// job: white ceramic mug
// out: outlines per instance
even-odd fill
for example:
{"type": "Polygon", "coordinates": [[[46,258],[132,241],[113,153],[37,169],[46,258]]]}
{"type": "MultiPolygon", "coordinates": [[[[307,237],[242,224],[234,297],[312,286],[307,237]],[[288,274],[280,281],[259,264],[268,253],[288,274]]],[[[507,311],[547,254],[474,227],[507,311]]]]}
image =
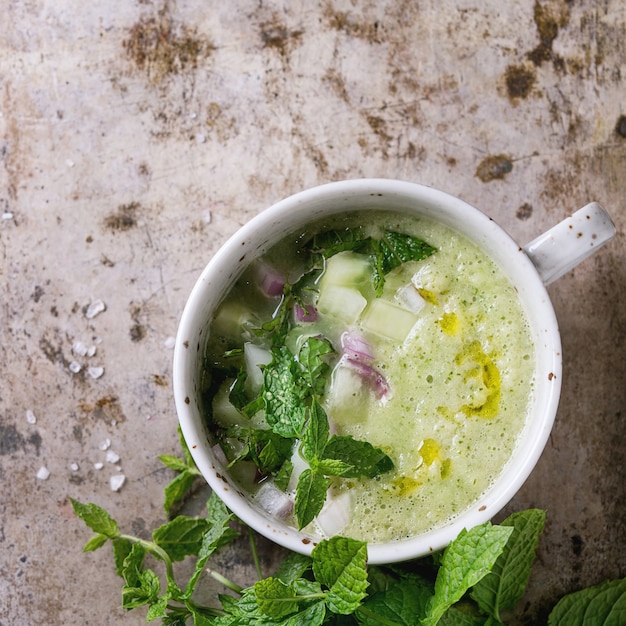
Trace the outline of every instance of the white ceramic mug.
{"type": "Polygon", "coordinates": [[[459,199],[429,187],[401,181],[382,179],[360,179],[327,184],[301,192],[279,202],[256,216],[231,237],[210,261],[191,292],[182,316],[176,341],[173,371],[175,401],[182,432],[197,466],[213,490],[238,517],[258,532],[286,548],[306,554],[310,552],[319,538],[304,533],[271,516],[247,497],[229,477],[227,470],[212,452],[200,395],[202,360],[210,323],[216,308],[247,265],[286,235],[319,218],[352,210],[389,210],[431,218],[465,235],[487,253],[499,266],[517,290],[530,325],[536,358],[534,395],[527,423],[512,457],[498,478],[474,505],[444,526],[406,540],[368,545],[369,563],[389,563],[419,557],[444,547],[462,530],[489,520],[510,501],[534,468],[546,444],[556,415],[561,386],[561,343],[556,317],[545,286],[576,265],[613,237],[615,228],[609,216],[597,203],[591,203],[525,246],[520,246],[488,216],[459,199]]]}

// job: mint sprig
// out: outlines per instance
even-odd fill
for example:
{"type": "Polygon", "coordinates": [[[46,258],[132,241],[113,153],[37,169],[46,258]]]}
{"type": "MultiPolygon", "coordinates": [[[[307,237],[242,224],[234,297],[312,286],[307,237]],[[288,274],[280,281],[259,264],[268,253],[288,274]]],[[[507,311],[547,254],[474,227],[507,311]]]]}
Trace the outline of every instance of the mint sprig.
{"type": "MultiPolygon", "coordinates": [[[[148,623],[161,617],[163,625],[228,626],[319,626],[326,624],[381,626],[496,626],[504,624],[505,614],[523,595],[545,517],[545,511],[532,509],[515,513],[496,526],[488,522],[462,533],[440,554],[404,564],[367,567],[367,544],[341,536],[321,541],[308,556],[289,552],[273,576],[260,579],[245,589],[214,571],[209,573],[232,592],[219,595],[214,606],[199,605],[193,597],[211,558],[237,536],[234,516],[213,493],[207,502],[206,517],[179,516],[157,528],[149,541],[123,533],[115,520],[99,505],[71,500],[74,511],[94,533],[82,549],[87,553],[112,543],[115,569],[123,581],[121,603],[128,610],[146,605],[148,623]],[[189,557],[196,559],[190,578],[183,586],[177,581],[173,564],[189,557]],[[160,562],[166,567],[164,578],[152,568],[160,562]]],[[[610,626],[624,623],[626,608],[626,579],[610,581],[567,595],[556,604],[549,617],[548,626],[610,626]]],[[[333,437],[326,438],[322,415],[318,414],[318,424],[311,424],[307,448],[310,458],[322,456],[333,437]]],[[[190,456],[182,464],[172,463],[178,472],[188,471],[190,456]]]]}

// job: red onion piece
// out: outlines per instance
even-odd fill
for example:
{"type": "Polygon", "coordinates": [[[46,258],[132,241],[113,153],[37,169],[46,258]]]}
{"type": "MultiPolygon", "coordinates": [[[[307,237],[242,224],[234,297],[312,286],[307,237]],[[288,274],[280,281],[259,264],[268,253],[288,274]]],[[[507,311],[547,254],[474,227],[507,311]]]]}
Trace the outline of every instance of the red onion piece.
{"type": "Polygon", "coordinates": [[[318,313],[316,308],[312,305],[305,305],[305,307],[296,304],[294,308],[296,322],[304,322],[311,323],[317,321],[318,317],[318,313]]]}
{"type": "Polygon", "coordinates": [[[345,331],[341,336],[341,343],[344,353],[348,358],[364,362],[371,363],[374,358],[372,346],[363,336],[355,332],[345,331]]]}
{"type": "Polygon", "coordinates": [[[262,292],[269,297],[276,297],[282,295],[286,281],[286,277],[271,266],[264,263],[260,263],[257,269],[258,286],[262,292]]]}
{"type": "Polygon", "coordinates": [[[378,399],[382,399],[386,397],[390,390],[388,382],[381,373],[369,364],[357,359],[348,357],[342,360],[342,364],[348,367],[360,375],[363,380],[367,383],[378,399]]]}

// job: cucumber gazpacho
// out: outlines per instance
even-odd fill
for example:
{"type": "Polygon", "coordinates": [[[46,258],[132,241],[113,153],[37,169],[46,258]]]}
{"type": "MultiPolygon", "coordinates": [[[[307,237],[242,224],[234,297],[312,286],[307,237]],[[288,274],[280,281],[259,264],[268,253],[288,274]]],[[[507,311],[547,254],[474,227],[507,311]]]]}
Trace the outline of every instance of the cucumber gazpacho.
{"type": "Polygon", "coordinates": [[[273,246],[245,270],[218,308],[212,321],[204,362],[205,407],[214,450],[239,486],[270,514],[312,534],[324,537],[340,534],[371,542],[402,540],[444,525],[477,501],[499,475],[513,451],[528,414],[533,384],[533,349],[529,328],[515,289],[491,259],[467,238],[438,222],[385,211],[353,213],[317,223],[273,246]]]}

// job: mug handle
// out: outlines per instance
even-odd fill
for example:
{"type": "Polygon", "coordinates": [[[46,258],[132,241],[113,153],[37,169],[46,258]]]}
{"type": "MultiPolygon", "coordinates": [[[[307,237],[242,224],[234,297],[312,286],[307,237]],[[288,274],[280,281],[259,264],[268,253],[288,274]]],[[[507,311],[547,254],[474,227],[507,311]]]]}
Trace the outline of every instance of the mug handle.
{"type": "Polygon", "coordinates": [[[572,215],[556,225],[523,247],[525,252],[535,266],[544,284],[548,285],[566,273],[594,253],[603,245],[610,241],[616,235],[616,228],[611,218],[602,206],[596,202],[592,202],[577,211],[572,215]]]}

